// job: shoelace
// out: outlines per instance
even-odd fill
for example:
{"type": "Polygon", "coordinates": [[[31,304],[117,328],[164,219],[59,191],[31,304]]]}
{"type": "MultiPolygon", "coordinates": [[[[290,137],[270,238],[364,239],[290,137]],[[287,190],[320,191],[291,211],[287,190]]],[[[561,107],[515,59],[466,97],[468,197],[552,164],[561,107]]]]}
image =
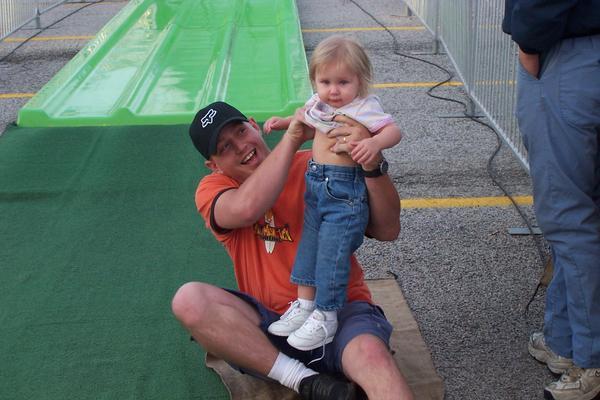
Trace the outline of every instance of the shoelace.
{"type": "Polygon", "coordinates": [[[299,300],[289,301],[288,305],[290,305],[290,306],[284,313],[280,318],[280,320],[284,320],[287,316],[298,308],[299,308],[299,302],[297,301],[299,300]],[[295,306],[297,302],[298,304],[297,306],[295,306]]]}
{"type": "Polygon", "coordinates": [[[308,365],[309,365],[315,362],[319,361],[323,359],[325,355],[325,348],[326,344],[325,343],[328,336],[328,331],[324,323],[319,326],[325,331],[325,335],[323,339],[322,346],[322,355],[318,358],[314,359],[307,364],[308,365]]]}
{"type": "Polygon", "coordinates": [[[583,374],[583,369],[575,366],[570,368],[561,376],[560,380],[563,382],[574,382],[580,378],[583,374]]]}

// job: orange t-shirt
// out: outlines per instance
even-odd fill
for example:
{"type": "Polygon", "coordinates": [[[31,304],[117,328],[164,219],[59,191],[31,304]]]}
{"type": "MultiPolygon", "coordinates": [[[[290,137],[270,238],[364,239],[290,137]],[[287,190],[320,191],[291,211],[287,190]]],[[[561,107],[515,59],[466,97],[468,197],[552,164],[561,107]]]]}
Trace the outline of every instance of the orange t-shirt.
{"type": "MultiPolygon", "coordinates": [[[[293,284],[289,280],[302,231],[304,202],[303,198],[305,186],[304,175],[308,161],[311,156],[311,151],[301,151],[296,153],[290,169],[286,185],[272,208],[258,221],[251,226],[230,230],[223,230],[210,221],[213,204],[218,196],[227,190],[239,187],[239,183],[223,174],[213,173],[205,177],[200,181],[195,197],[197,208],[204,219],[207,227],[224,246],[233,262],[235,276],[240,290],[253,296],[270,309],[280,313],[286,310],[289,302],[297,298],[297,286],[293,284]]],[[[348,301],[363,300],[371,302],[371,295],[364,281],[363,272],[356,259],[352,255],[350,278],[348,286],[348,301]]]]}

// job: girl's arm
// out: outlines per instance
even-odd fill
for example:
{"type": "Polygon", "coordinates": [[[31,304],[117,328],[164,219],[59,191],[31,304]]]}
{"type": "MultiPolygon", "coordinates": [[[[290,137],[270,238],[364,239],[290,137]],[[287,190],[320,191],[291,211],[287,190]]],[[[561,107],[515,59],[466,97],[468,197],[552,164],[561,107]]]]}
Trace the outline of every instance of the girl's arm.
{"type": "Polygon", "coordinates": [[[356,143],[351,143],[352,150],[350,152],[351,157],[358,163],[371,163],[377,160],[380,154],[383,149],[392,147],[400,141],[402,137],[402,134],[396,124],[392,123],[380,129],[379,133],[370,138],[364,139],[356,143]]]}
{"type": "Polygon", "coordinates": [[[275,116],[270,118],[264,123],[263,128],[263,132],[268,135],[273,130],[287,130],[294,116],[284,117],[279,117],[275,116]]]}
{"type": "Polygon", "coordinates": [[[400,130],[396,124],[392,123],[385,126],[378,131],[372,138],[372,139],[379,149],[379,151],[388,148],[392,147],[400,142],[403,136],[400,130]]]}

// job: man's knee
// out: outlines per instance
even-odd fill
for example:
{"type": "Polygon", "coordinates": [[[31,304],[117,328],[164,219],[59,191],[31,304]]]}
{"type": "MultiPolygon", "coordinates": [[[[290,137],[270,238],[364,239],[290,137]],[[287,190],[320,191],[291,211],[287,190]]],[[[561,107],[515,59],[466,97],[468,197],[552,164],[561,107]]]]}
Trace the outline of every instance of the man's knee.
{"type": "Polygon", "coordinates": [[[359,346],[359,350],[362,354],[366,354],[374,360],[388,360],[390,357],[390,352],[386,344],[382,340],[375,336],[371,335],[362,335],[356,338],[359,346]]]}
{"type": "Polygon", "coordinates": [[[393,359],[388,347],[381,339],[373,335],[368,334],[364,334],[356,337],[349,342],[344,351],[343,358],[350,362],[354,359],[355,355],[360,355],[361,361],[370,365],[376,365],[387,364],[393,359]]]}
{"type": "Polygon", "coordinates": [[[188,282],[179,288],[173,298],[171,306],[174,314],[181,323],[186,326],[193,326],[203,319],[203,315],[211,301],[210,302],[211,293],[217,288],[211,285],[199,282],[188,282]]]}

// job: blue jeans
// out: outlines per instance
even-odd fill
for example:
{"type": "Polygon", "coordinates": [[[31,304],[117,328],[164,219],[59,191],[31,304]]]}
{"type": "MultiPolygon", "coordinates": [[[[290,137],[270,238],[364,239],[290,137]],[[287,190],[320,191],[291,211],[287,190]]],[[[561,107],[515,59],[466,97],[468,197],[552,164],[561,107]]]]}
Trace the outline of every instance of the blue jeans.
{"type": "Polygon", "coordinates": [[[572,358],[577,366],[585,368],[600,368],[600,363],[600,35],[561,40],[546,56],[539,80],[530,75],[520,65],[518,76],[517,114],[519,125],[528,154],[535,202],[534,207],[538,223],[551,248],[554,264],[554,275],[546,294],[544,336],[549,347],[559,355],[572,358]]]}
{"type": "Polygon", "coordinates": [[[303,230],[291,276],[291,281],[296,284],[307,286],[316,287],[315,303],[317,308],[325,311],[340,310],[346,302],[346,292],[350,269],[350,256],[362,244],[369,215],[367,193],[361,167],[352,167],[317,164],[311,160],[308,164],[306,175],[305,205],[303,230]]]}

